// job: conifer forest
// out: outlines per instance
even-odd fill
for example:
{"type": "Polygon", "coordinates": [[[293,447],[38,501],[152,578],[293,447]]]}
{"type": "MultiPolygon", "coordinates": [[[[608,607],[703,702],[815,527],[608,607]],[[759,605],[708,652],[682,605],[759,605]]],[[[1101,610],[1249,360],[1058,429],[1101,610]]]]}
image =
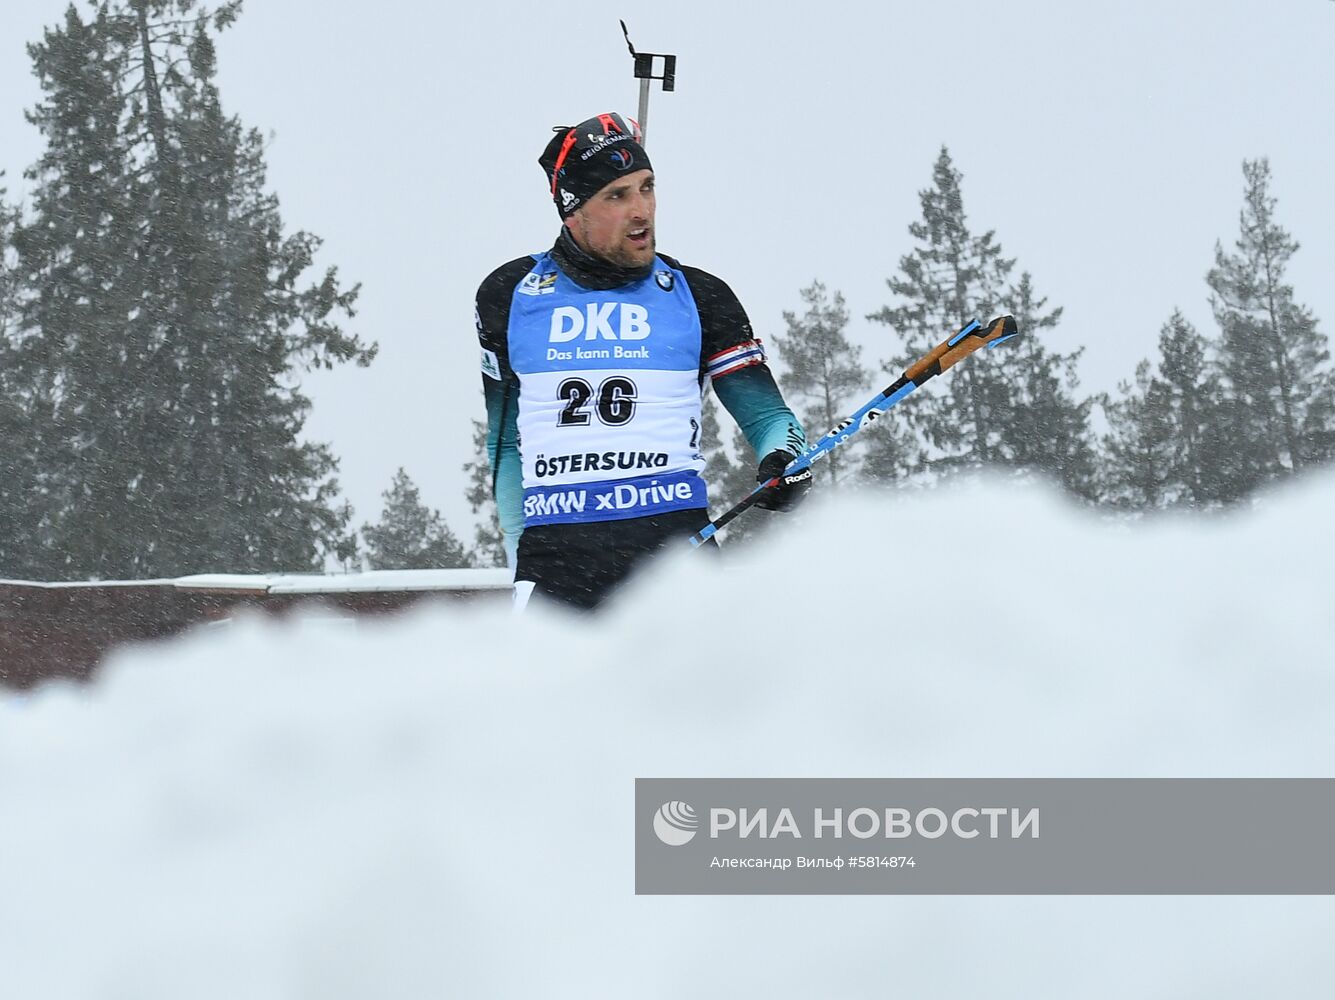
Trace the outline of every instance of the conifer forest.
{"type": "MultiPolygon", "coordinates": [[[[441,431],[472,438],[474,457],[457,474],[474,522],[449,525],[403,467],[386,485],[381,511],[355,511],[341,493],[335,444],[309,440],[302,376],[313,369],[375,365],[378,331],[357,324],[358,277],[316,262],[321,237],[286,225],[266,173],[264,127],[228,113],[217,80],[217,38],[242,16],[239,1],[204,6],[189,0],[107,0],[74,6],[26,47],[43,96],[24,113],[44,144],[36,163],[0,163],[0,554],[0,578],[38,580],[131,579],[202,573],[491,566],[503,563],[481,421],[441,431]]],[[[817,466],[817,491],[922,489],[976,469],[1053,482],[1076,504],[1130,519],[1178,509],[1208,514],[1247,504],[1260,490],[1327,464],[1335,457],[1335,376],[1326,335],[1288,272],[1303,233],[1280,197],[1285,184],[1262,155],[1235,165],[1237,201],[1220,205],[1212,259],[1202,259],[1200,287],[1180,289],[1183,303],[1208,302],[1212,323],[1199,329],[1179,309],[1163,316],[1157,351],[1126,373],[1115,393],[1082,391],[1079,347],[1060,337],[1063,293],[1006,251],[1005,234],[975,227],[967,211],[967,173],[987,166],[959,163],[946,145],[922,165],[919,209],[886,244],[903,252],[886,260],[879,307],[865,316],[880,347],[852,338],[844,287],[812,260],[812,278],[766,315],[766,303],[747,302],[786,398],[814,440],[965,321],[1013,313],[1023,336],[1005,350],[982,351],[817,466]]],[[[707,393],[703,429],[711,497],[723,509],[755,486],[755,458],[707,393]]],[[[725,534],[740,542],[767,530],[764,515],[739,519],[725,534]]]]}

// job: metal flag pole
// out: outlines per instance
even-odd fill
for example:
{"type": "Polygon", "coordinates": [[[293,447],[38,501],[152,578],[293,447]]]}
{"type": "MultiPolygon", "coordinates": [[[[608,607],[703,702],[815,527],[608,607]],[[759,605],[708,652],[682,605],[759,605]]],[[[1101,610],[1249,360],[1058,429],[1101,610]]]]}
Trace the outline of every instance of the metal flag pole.
{"type": "Polygon", "coordinates": [[[634,62],[634,76],[640,81],[639,90],[638,122],[640,127],[642,144],[647,141],[647,129],[648,105],[651,80],[658,80],[662,82],[662,89],[665,93],[675,90],[676,55],[637,52],[630,40],[625,20],[621,20],[620,24],[634,62]],[[654,62],[657,58],[663,60],[661,75],[654,75],[654,62]]]}

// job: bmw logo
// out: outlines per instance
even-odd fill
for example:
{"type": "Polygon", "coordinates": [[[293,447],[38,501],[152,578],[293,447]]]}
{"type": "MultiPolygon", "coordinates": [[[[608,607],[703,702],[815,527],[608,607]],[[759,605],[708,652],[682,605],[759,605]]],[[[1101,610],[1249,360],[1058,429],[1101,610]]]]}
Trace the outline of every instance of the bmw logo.
{"type": "Polygon", "coordinates": [[[659,271],[655,273],[655,280],[659,287],[665,291],[672,291],[674,284],[674,277],[671,271],[659,271]]]}

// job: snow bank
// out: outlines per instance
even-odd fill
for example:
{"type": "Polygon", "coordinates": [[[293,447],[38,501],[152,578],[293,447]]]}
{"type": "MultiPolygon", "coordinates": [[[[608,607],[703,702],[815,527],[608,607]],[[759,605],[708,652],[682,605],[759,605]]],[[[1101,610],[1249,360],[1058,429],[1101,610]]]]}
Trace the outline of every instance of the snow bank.
{"type": "Polygon", "coordinates": [[[1335,901],[1309,897],[634,897],[631,803],[635,776],[1058,777],[1081,776],[1332,776],[1335,627],[1328,570],[1335,558],[1335,479],[1323,479],[1233,518],[1110,526],[1042,491],[973,483],[898,501],[872,495],[808,509],[801,525],[723,571],[686,553],[637,586],[605,620],[436,607],[386,625],[247,624],[121,653],[89,689],[52,685],[26,698],[0,694],[0,994],[23,998],[580,997],[989,995],[1109,997],[1329,996],[1335,901]]]}

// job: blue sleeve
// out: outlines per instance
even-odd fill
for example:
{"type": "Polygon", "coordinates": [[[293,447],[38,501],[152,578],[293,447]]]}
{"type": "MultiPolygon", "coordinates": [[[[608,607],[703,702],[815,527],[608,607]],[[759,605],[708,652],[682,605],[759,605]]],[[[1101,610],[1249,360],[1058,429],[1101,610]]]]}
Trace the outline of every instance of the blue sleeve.
{"type": "Polygon", "coordinates": [[[534,258],[525,255],[496,268],[482,283],[477,293],[475,318],[482,355],[483,383],[487,414],[487,452],[492,474],[492,488],[508,564],[515,565],[518,542],[524,527],[522,469],[518,446],[517,418],[520,384],[509,364],[508,349],[509,314],[515,287],[532,266],[534,258]]]}
{"type": "Polygon", "coordinates": [[[493,492],[508,563],[512,568],[515,564],[518,542],[524,526],[522,504],[523,496],[521,463],[518,448],[517,418],[518,388],[514,383],[483,378],[488,420],[487,451],[492,473],[493,492]]]}
{"type": "Polygon", "coordinates": [[[755,454],[757,462],[774,450],[783,449],[796,456],[806,449],[806,437],[799,421],[784,401],[768,366],[761,364],[748,366],[713,380],[713,388],[720,401],[737,423],[755,454]]]}

